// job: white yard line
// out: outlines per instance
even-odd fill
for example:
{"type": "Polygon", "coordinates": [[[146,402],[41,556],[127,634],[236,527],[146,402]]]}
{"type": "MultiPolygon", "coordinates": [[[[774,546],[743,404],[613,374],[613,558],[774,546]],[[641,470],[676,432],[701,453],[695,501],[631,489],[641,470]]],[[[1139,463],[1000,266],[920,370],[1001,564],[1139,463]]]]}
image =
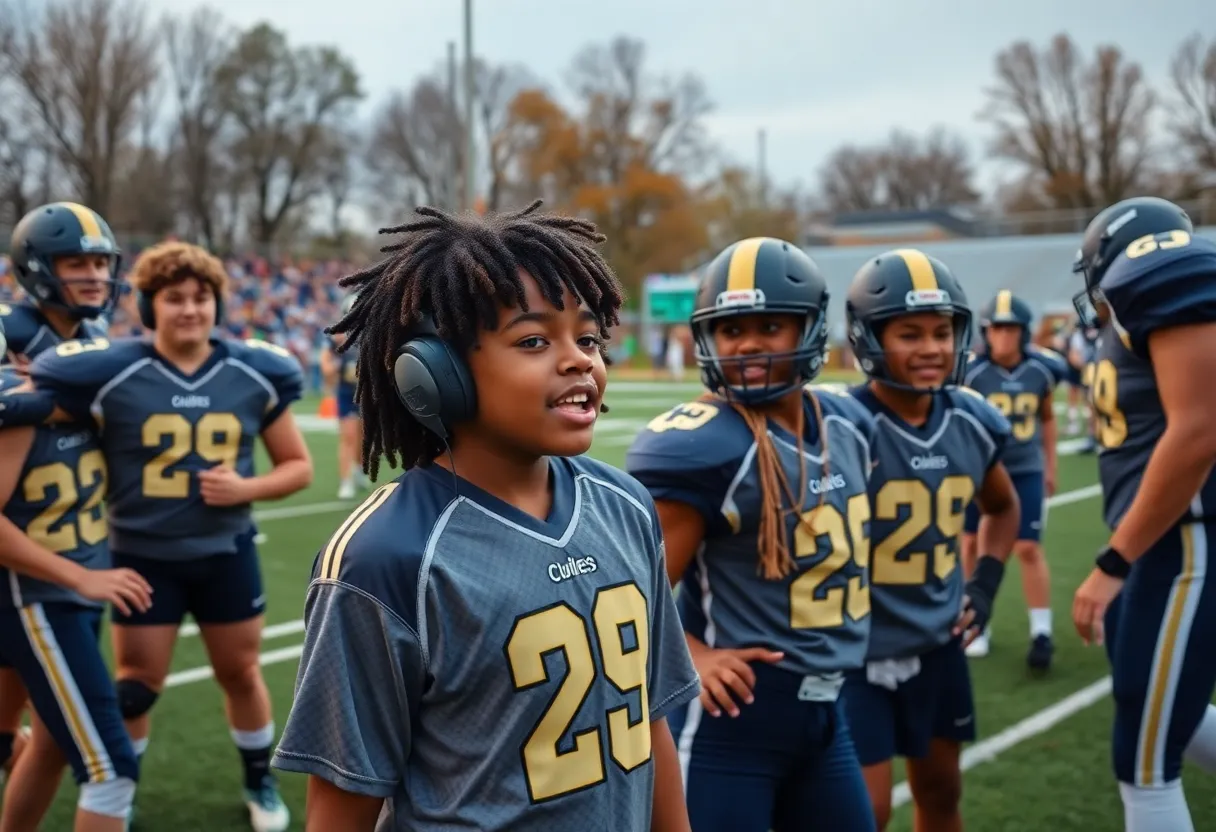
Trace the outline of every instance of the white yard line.
{"type": "MultiPolygon", "coordinates": [[[[1019,744],[1044,733],[1070,717],[1095,704],[1111,692],[1113,679],[1108,675],[1075,692],[1054,704],[1037,712],[994,735],[974,744],[963,751],[960,768],[965,771],[992,760],[1019,744]]],[[[892,805],[898,807],[911,801],[910,786],[905,782],[900,782],[893,788],[892,805]]]]}

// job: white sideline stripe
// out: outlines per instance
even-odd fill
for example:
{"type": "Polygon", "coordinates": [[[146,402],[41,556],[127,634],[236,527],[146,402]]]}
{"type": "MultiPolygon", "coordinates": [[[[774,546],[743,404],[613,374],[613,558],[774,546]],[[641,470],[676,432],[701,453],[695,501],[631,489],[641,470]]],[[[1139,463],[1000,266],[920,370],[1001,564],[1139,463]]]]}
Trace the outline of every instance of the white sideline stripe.
{"type": "MultiPolygon", "coordinates": [[[[213,677],[215,671],[209,666],[203,666],[172,673],[166,678],[165,687],[175,687],[205,680],[213,677]]],[[[262,653],[259,657],[259,665],[264,666],[290,661],[297,659],[302,655],[303,645],[301,644],[262,653]]]]}
{"type": "MultiPolygon", "coordinates": [[[[1112,691],[1112,680],[1110,676],[1106,676],[1075,692],[1056,703],[973,745],[963,751],[961,758],[961,770],[965,772],[976,766],[993,760],[1000,754],[1019,744],[1046,732],[1065,720],[1105,698],[1112,691]]],[[[900,782],[893,788],[892,805],[898,807],[911,802],[911,791],[907,782],[900,782]]]]}
{"type": "MultiPolygon", "coordinates": [[[[1106,676],[1077,691],[1054,704],[965,749],[961,758],[961,769],[965,771],[992,760],[1019,744],[1044,733],[1070,717],[1095,704],[1111,693],[1112,677],[1106,676]]],[[[214,676],[211,666],[203,666],[172,673],[166,678],[166,687],[176,687],[206,680],[214,676]]],[[[1092,485],[1053,496],[1047,500],[1049,506],[1067,505],[1096,497],[1102,493],[1099,485],[1092,485]]],[[[259,665],[264,666],[296,660],[302,655],[303,644],[263,652],[259,657],[259,665]]],[[[303,632],[304,620],[295,620],[265,627],[263,638],[271,638],[303,632]]],[[[907,782],[900,782],[893,787],[892,807],[899,807],[911,802],[911,792],[907,782]]],[[[197,635],[197,626],[191,623],[182,626],[181,635],[197,635]]]]}

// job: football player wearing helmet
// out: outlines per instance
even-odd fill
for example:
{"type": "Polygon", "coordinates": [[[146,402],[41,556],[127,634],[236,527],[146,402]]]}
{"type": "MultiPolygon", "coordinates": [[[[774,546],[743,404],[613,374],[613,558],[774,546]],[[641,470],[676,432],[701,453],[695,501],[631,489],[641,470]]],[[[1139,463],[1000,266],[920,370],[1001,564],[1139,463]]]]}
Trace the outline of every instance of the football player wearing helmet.
{"type": "Polygon", "coordinates": [[[1074,270],[1083,274],[1085,286],[1075,301],[1088,326],[1097,324],[1093,311],[1106,302],[1109,320],[1099,339],[1090,397],[1098,419],[1099,469],[1110,539],[1073,601],[1074,624],[1086,643],[1105,643],[1112,667],[1114,703],[1113,764],[1123,800],[1126,830],[1193,830],[1180,778],[1184,755],[1211,771],[1216,765],[1216,711],[1210,706],[1216,682],[1216,578],[1206,561],[1216,530],[1216,433],[1211,424],[1216,405],[1216,244],[1194,236],[1191,220],[1181,208],[1165,200],[1147,197],[1124,200],[1099,213],[1087,228],[1074,270]]]}
{"type": "MultiPolygon", "coordinates": [[[[321,353],[321,371],[326,384],[333,387],[336,402],[339,425],[338,460],[339,487],[338,499],[353,499],[356,492],[356,482],[364,486],[368,482],[362,472],[360,462],[362,450],[362,420],[355,398],[358,351],[357,347],[342,350],[347,338],[346,333],[336,333],[329,336],[330,342],[321,353]]],[[[345,298],[342,305],[342,317],[348,315],[356,296],[352,293],[345,298]]]]}
{"type": "Polygon", "coordinates": [[[242,762],[244,797],[255,832],[277,832],[288,827],[289,816],[268,766],[275,735],[271,704],[258,662],[265,605],[252,516],[253,502],[278,499],[305,488],[312,479],[312,461],[289,407],[302,393],[302,375],[298,362],[285,349],[259,340],[241,341],[217,336],[228,279],[221,262],[197,246],[168,241],[144,251],[131,270],[142,323],[153,337],[65,342],[30,365],[31,378],[76,422],[97,426],[109,476],[106,499],[114,563],[134,569],[152,583],[156,602],[149,610],[114,610],[112,628],[119,700],[137,754],[147,749],[150,711],[163,689],[181,622],[188,613],[198,624],[225,701],[230,730],[242,762]],[[260,437],[274,467],[260,476],[254,471],[254,450],[260,437]]]}
{"type": "MultiPolygon", "coordinates": [[[[0,580],[0,657],[15,669],[30,692],[34,713],[32,740],[12,773],[0,827],[7,829],[37,829],[52,800],[64,766],[69,764],[80,787],[75,828],[81,832],[121,832],[125,830],[138,776],[138,762],[123,723],[114,686],[98,641],[104,605],[109,602],[123,609],[148,609],[151,591],[146,581],[130,569],[110,569],[106,523],[101,501],[105,486],[105,467],[96,434],[78,425],[3,428],[0,432],[0,580]],[[53,514],[57,521],[49,526],[44,519],[53,514]]],[[[0,371],[5,400],[12,398],[25,380],[17,372],[0,371]]]]}
{"type": "MultiPolygon", "coordinates": [[[[1022,584],[1030,620],[1030,647],[1025,661],[1034,670],[1048,669],[1053,653],[1049,571],[1040,540],[1047,512],[1046,498],[1055,492],[1057,465],[1054,396],[1056,386],[1068,378],[1069,366],[1061,355],[1034,345],[1031,338],[1034,317],[1030,305],[1004,288],[981,310],[980,325],[983,346],[979,354],[970,357],[963,384],[981,394],[1011,422],[1011,433],[1002,460],[1019,494],[1021,519],[1014,551],[1021,568],[1022,584]]],[[[967,507],[962,548],[964,571],[968,576],[975,569],[979,507],[973,503],[967,507]]],[[[986,630],[967,647],[967,656],[978,657],[988,654],[989,634],[986,630]]]]}
{"type": "Polygon", "coordinates": [[[110,227],[96,211],[77,203],[59,202],[39,207],[25,215],[17,224],[12,234],[10,252],[16,278],[28,297],[17,304],[0,304],[0,316],[4,321],[11,360],[21,368],[43,351],[69,339],[98,337],[106,333],[105,317],[111,313],[118,297],[118,273],[122,255],[110,227]]]}
{"type": "Polygon", "coordinates": [[[856,360],[870,381],[852,392],[875,416],[874,470],[868,483],[872,506],[870,575],[873,618],[866,666],[846,676],[844,701],[879,826],[884,829],[891,811],[892,757],[906,757],[918,829],[960,829],[960,748],[976,736],[972,691],[963,647],[986,626],[1019,523],[1018,496],[1001,459],[1011,431],[1008,421],[979,395],[960,386],[971,329],[971,313],[959,282],[942,262],[910,248],[879,255],[864,264],[853,279],[846,301],[847,332],[856,360]],[[979,559],[966,585],[958,558],[965,508],[975,498],[984,516],[978,531],[979,559]]]}
{"type": "Polygon", "coordinates": [[[654,418],[627,454],[626,467],[654,496],[665,541],[669,578],[680,586],[678,605],[687,641],[702,683],[701,696],[669,718],[682,760],[690,821],[697,832],[760,832],[814,828],[858,830],[874,829],[873,815],[839,697],[844,671],[863,666],[870,619],[868,576],[870,507],[867,490],[873,417],[850,396],[806,386],[820,373],[826,353],[828,292],[820,269],[803,251],[783,240],[754,237],[731,245],[710,263],[699,288],[690,325],[707,395],[654,418]]]}

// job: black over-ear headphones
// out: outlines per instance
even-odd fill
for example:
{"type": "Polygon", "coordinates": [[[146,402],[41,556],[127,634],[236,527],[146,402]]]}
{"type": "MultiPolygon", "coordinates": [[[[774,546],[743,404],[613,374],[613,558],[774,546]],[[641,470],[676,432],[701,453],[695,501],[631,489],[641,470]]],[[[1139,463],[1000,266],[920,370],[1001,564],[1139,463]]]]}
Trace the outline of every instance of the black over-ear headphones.
{"type": "MultiPolygon", "coordinates": [[[[156,326],[153,302],[154,292],[150,293],[140,290],[136,294],[136,301],[140,322],[145,329],[155,330],[156,326]]],[[[215,292],[216,306],[215,326],[220,326],[224,320],[225,302],[220,293],[215,292]]]]}
{"type": "Polygon", "coordinates": [[[410,339],[399,348],[393,369],[394,381],[399,398],[411,415],[423,426],[446,442],[452,425],[475,415],[477,407],[476,391],[471,374],[465,361],[451,345],[440,337],[431,319],[427,318],[411,329],[410,339]]]}

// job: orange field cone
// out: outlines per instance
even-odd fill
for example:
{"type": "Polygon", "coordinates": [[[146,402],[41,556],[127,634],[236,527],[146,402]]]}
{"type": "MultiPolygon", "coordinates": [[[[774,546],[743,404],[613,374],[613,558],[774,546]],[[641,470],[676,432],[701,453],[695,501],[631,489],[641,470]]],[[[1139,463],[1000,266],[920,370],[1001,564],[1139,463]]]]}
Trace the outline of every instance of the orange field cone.
{"type": "Polygon", "coordinates": [[[337,412],[336,399],[333,395],[324,397],[321,401],[318,412],[318,417],[323,418],[331,419],[337,417],[337,412]]]}

